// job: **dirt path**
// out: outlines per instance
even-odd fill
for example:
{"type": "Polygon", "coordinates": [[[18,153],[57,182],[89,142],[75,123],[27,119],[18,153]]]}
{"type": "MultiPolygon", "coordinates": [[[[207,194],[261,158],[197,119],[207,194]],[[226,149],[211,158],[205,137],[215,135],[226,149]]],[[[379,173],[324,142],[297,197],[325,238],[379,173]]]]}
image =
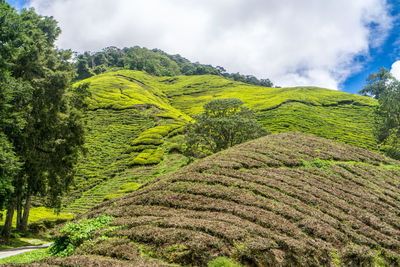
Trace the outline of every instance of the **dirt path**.
{"type": "Polygon", "coordinates": [[[16,248],[9,249],[0,251],[0,259],[20,254],[26,252],[35,250],[49,247],[52,243],[48,243],[43,245],[37,246],[32,246],[16,248]]]}

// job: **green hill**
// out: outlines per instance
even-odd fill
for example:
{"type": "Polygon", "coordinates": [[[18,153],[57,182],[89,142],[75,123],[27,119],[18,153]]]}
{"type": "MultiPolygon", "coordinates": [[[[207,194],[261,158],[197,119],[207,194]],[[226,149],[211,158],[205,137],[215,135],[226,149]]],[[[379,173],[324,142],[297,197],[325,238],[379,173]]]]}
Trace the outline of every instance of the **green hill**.
{"type": "MultiPolygon", "coordinates": [[[[399,195],[400,163],[370,151],[306,134],[284,133],[265,137],[239,145],[196,162],[175,172],[154,179],[135,192],[120,198],[102,203],[83,216],[82,220],[107,215],[114,218],[105,230],[96,231],[93,238],[79,247],[71,258],[45,260],[50,264],[60,265],[92,263],[102,266],[112,261],[116,264],[144,266],[143,255],[178,264],[204,265],[215,258],[222,256],[236,259],[242,263],[251,266],[377,266],[398,266],[400,262],[400,200],[399,195]]],[[[155,265],[163,263],[151,262],[155,265]]]]}
{"type": "Polygon", "coordinates": [[[132,183],[140,184],[159,175],[179,168],[187,162],[186,158],[180,154],[183,140],[181,135],[184,125],[192,120],[191,116],[201,113],[203,104],[216,98],[239,98],[249,107],[255,110],[260,121],[265,127],[275,133],[292,131],[308,133],[374,150],[376,146],[372,133],[372,119],[371,114],[377,101],[366,97],[325,89],[311,87],[281,88],[271,88],[251,85],[230,80],[220,76],[210,75],[163,77],[152,76],[140,71],[121,70],[98,75],[76,83],[90,82],[90,89],[92,96],[88,99],[89,109],[85,117],[87,130],[86,146],[88,153],[82,159],[78,167],[75,187],[65,202],[69,212],[83,212],[107,198],[114,197],[114,193],[120,195],[128,192],[122,188],[125,184],[132,183]]]}
{"type": "Polygon", "coordinates": [[[176,135],[182,131],[184,126],[191,118],[170,105],[164,93],[158,89],[147,86],[137,79],[146,80],[140,77],[149,77],[143,73],[138,73],[132,78],[129,72],[121,71],[92,77],[82,82],[90,82],[90,88],[91,96],[88,100],[89,106],[85,119],[87,133],[85,146],[87,153],[83,155],[77,169],[75,186],[66,200],[68,206],[66,210],[70,212],[83,212],[101,201],[108,195],[116,192],[125,184],[134,182],[141,183],[154,175],[178,168],[186,161],[182,155],[171,153],[178,149],[182,138],[176,135]],[[137,166],[133,171],[129,166],[137,166]],[[155,167],[145,165],[159,164],[155,167]]]}

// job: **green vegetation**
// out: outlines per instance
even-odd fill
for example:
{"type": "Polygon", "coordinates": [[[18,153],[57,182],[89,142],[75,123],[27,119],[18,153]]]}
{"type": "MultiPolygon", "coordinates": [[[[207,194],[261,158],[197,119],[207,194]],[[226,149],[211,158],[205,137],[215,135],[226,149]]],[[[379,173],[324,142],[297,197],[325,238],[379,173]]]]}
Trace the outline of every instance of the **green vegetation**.
{"type": "Polygon", "coordinates": [[[85,114],[84,120],[86,131],[85,149],[87,153],[81,155],[75,177],[75,184],[65,200],[67,206],[66,211],[78,213],[83,212],[99,203],[108,195],[115,194],[124,184],[134,182],[140,183],[147,177],[153,177],[152,172],[165,169],[163,161],[173,166],[180,165],[187,160],[180,158],[176,164],[170,162],[171,157],[169,153],[180,149],[180,144],[179,134],[184,130],[184,125],[192,119],[170,105],[166,96],[158,89],[147,84],[154,78],[142,72],[118,71],[99,75],[78,83],[75,87],[90,82],[89,90],[91,94],[87,98],[89,110],[85,114]]]}
{"type": "MultiPolygon", "coordinates": [[[[73,219],[75,215],[71,213],[62,213],[64,212],[58,213],[53,209],[42,207],[34,207],[30,209],[30,214],[28,222],[29,224],[40,221],[45,220],[50,221],[65,220],[65,221],[73,219]]],[[[0,219],[0,224],[4,223],[6,211],[2,212],[3,215],[1,221],[0,219]]],[[[12,226],[16,228],[16,218],[14,217],[12,222],[12,226]]]]}
{"type": "Polygon", "coordinates": [[[370,96],[376,99],[379,99],[382,94],[386,91],[388,86],[394,78],[391,74],[389,70],[383,67],[379,68],[379,72],[377,73],[371,73],[367,79],[367,84],[358,92],[366,96],[370,96]]]}
{"type": "Polygon", "coordinates": [[[100,52],[92,53],[86,52],[77,56],[76,69],[78,75],[77,79],[79,80],[88,78],[94,75],[119,69],[124,69],[144,71],[152,75],[159,76],[194,75],[206,75],[204,74],[220,75],[233,80],[261,86],[273,87],[273,83],[268,79],[258,79],[251,75],[242,75],[238,73],[226,73],[224,68],[219,66],[215,67],[197,63],[193,63],[179,55],[170,55],[158,49],[151,50],[137,46],[133,47],[120,49],[116,47],[109,47],[100,52]]]}
{"type": "Polygon", "coordinates": [[[223,257],[219,257],[215,259],[207,264],[208,267],[242,267],[242,265],[238,263],[231,259],[223,257]]]}
{"type": "Polygon", "coordinates": [[[102,203],[84,215],[82,219],[91,219],[106,215],[116,218],[109,225],[112,229],[104,235],[104,231],[95,232],[90,242],[84,242],[74,253],[74,258],[66,258],[62,262],[74,261],[79,264],[92,257],[105,256],[120,260],[134,261],[141,258],[137,253],[122,254],[122,251],[136,251],[138,246],[146,246],[147,255],[168,262],[183,265],[206,265],[210,262],[224,264],[234,258],[243,265],[287,265],[291,266],[352,265],[374,265],[395,266],[400,264],[399,218],[400,208],[399,189],[400,171],[397,161],[364,149],[305,134],[295,133],[284,133],[269,136],[241,144],[198,161],[188,166],[154,179],[143,185],[139,191],[102,203]],[[222,261],[216,257],[226,257],[222,261]]]}
{"type": "Polygon", "coordinates": [[[125,184],[114,194],[105,195],[104,200],[110,200],[110,199],[119,197],[132,192],[136,191],[136,190],[142,185],[134,182],[126,184],[125,184]]]}
{"type": "Polygon", "coordinates": [[[12,237],[6,241],[8,242],[0,246],[0,250],[10,249],[15,248],[30,246],[36,246],[43,245],[52,241],[49,235],[45,234],[40,234],[24,233],[24,237],[17,233],[12,233],[12,237]]]}
{"type": "Polygon", "coordinates": [[[313,87],[275,88],[270,80],[228,73],[221,67],[193,63],[179,55],[169,55],[158,49],[108,47],[100,52],[79,54],[76,63],[70,64],[72,52],[57,49],[54,43],[61,31],[53,18],[40,16],[32,9],[18,12],[5,2],[0,0],[0,180],[0,206],[3,238],[12,238],[1,245],[16,246],[46,241],[48,229],[75,217],[68,212],[83,213],[76,222],[69,223],[60,230],[51,248],[27,253],[0,261],[24,265],[33,261],[39,266],[163,266],[171,264],[217,267],[222,266],[379,266],[400,265],[400,190],[400,163],[370,150],[378,150],[377,141],[388,154],[398,159],[400,82],[391,77],[387,69],[382,69],[368,78],[368,84],[361,92],[376,99],[313,87]],[[188,166],[189,159],[185,155],[201,157],[222,151],[188,166]],[[55,214],[53,210],[42,207],[31,208],[32,203],[59,209],[63,202],[63,213],[55,214]],[[266,129],[278,134],[247,142],[266,133],[266,129]],[[336,143],[320,137],[341,141],[336,143]]]}
{"type": "Polygon", "coordinates": [[[0,260],[0,264],[5,264],[30,263],[32,262],[41,260],[49,256],[50,256],[49,249],[37,249],[39,250],[35,250],[23,253],[13,256],[1,259],[0,260]]]}
{"type": "Polygon", "coordinates": [[[94,235],[95,231],[102,229],[108,226],[110,222],[114,220],[115,218],[108,216],[102,216],[94,219],[86,220],[76,223],[68,223],[64,228],[60,230],[60,236],[56,237],[54,243],[49,250],[52,255],[56,255],[60,257],[66,257],[72,255],[75,249],[80,246],[84,242],[91,241],[94,235]]]}
{"type": "Polygon", "coordinates": [[[186,144],[185,154],[189,156],[200,158],[225,149],[252,139],[268,134],[268,132],[257,122],[255,114],[253,111],[243,106],[242,100],[234,99],[216,99],[204,105],[204,113],[194,117],[196,121],[187,125],[185,138],[186,144]]]}
{"type": "Polygon", "coordinates": [[[83,98],[86,94],[86,86],[71,87],[71,81],[74,74],[70,61],[73,52],[56,49],[54,43],[61,31],[53,17],[46,17],[38,15],[33,9],[24,9],[19,13],[4,1],[0,1],[0,15],[1,19],[0,30],[0,96],[1,100],[0,109],[0,141],[2,146],[0,153],[0,208],[7,204],[7,215],[1,234],[4,239],[9,239],[15,208],[17,220],[17,229],[21,231],[27,231],[32,196],[41,196],[48,207],[60,207],[62,196],[68,188],[73,179],[73,169],[83,142],[83,128],[80,109],[84,107],[83,98]],[[3,170],[5,162],[12,167],[7,171],[3,170]],[[18,160],[20,164],[14,164],[18,160]]]}
{"type": "Polygon", "coordinates": [[[359,92],[375,97],[379,103],[375,111],[374,117],[375,121],[375,134],[378,141],[381,146],[381,149],[386,152],[386,154],[396,159],[400,159],[400,82],[390,74],[389,70],[381,67],[377,74],[372,73],[367,80],[367,85],[359,92]]]}
{"type": "Polygon", "coordinates": [[[171,165],[172,170],[186,164],[187,158],[175,154],[182,154],[184,150],[182,135],[186,124],[193,121],[191,117],[203,113],[203,105],[215,99],[231,97],[240,99],[246,107],[255,111],[258,121],[266,128],[275,133],[292,131],[309,133],[350,144],[376,150],[376,142],[372,131],[373,125],[372,114],[377,102],[370,98],[319,88],[271,88],[252,86],[247,84],[226,79],[220,76],[210,75],[163,77],[152,76],[140,71],[122,70],[101,74],[79,82],[75,86],[90,82],[88,102],[89,108],[84,117],[86,132],[86,155],[81,155],[75,177],[75,184],[65,201],[66,211],[80,213],[84,212],[95,205],[101,203],[106,196],[116,194],[124,184],[134,182],[142,185],[142,180],[148,180],[156,177],[171,165]],[[179,158],[177,162],[170,160],[175,157],[179,158]]]}
{"type": "MultiPolygon", "coordinates": [[[[378,101],[370,98],[331,90],[312,87],[278,88],[270,88],[254,86],[239,82],[232,81],[219,76],[211,75],[164,77],[153,77],[142,72],[123,70],[96,76],[82,82],[90,81],[92,85],[92,106],[97,109],[99,105],[105,108],[126,108],[135,104],[127,97],[118,93],[119,87],[116,77],[120,74],[134,81],[134,87],[139,84],[144,90],[133,91],[132,94],[137,94],[136,100],[144,99],[139,105],[151,104],[165,109],[164,113],[155,116],[164,119],[185,117],[178,123],[186,123],[191,120],[189,116],[200,115],[203,111],[203,105],[217,98],[237,98],[244,102],[245,106],[255,111],[260,122],[273,133],[294,131],[308,133],[370,149],[376,149],[376,142],[373,132],[373,113],[378,101]],[[103,94],[105,87],[109,87],[108,91],[114,91],[115,95],[112,102],[108,102],[110,98],[97,96],[103,94]],[[145,90],[150,90],[160,97],[159,103],[153,98],[143,96],[145,90]],[[92,79],[107,80],[103,83],[97,83],[92,79]]],[[[143,142],[159,142],[159,136],[153,136],[143,142]]],[[[149,145],[149,147],[132,148],[142,150],[156,148],[149,145]]]]}

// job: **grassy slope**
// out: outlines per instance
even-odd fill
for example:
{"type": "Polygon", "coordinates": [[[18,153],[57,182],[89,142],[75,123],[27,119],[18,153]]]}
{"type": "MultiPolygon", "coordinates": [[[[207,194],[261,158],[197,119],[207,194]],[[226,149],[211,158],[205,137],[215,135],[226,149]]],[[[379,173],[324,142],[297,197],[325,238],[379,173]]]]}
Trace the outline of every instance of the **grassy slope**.
{"type": "Polygon", "coordinates": [[[99,238],[95,238],[79,247],[73,258],[47,260],[52,264],[80,264],[98,255],[107,256],[96,260],[98,264],[110,258],[135,261],[135,258],[127,258],[121,251],[145,250],[148,254],[172,263],[202,265],[217,257],[223,256],[236,259],[246,264],[258,266],[372,266],[376,264],[384,266],[396,266],[400,264],[400,197],[400,163],[370,151],[306,134],[285,133],[272,135],[248,142],[198,161],[177,171],[154,179],[137,191],[118,199],[103,203],[81,218],[92,218],[106,214],[117,218],[110,223],[114,228],[107,233],[108,238],[101,237],[103,232],[98,233],[99,238]]]}
{"type": "Polygon", "coordinates": [[[146,80],[148,75],[138,72],[133,80],[130,71],[120,71],[96,76],[80,82],[90,82],[90,89],[92,96],[88,99],[89,107],[85,117],[87,134],[85,146],[88,154],[82,156],[77,168],[76,185],[66,199],[67,207],[65,211],[82,213],[103,200],[105,196],[116,192],[127,183],[134,182],[142,182],[147,177],[152,177],[158,173],[177,169],[187,160],[183,157],[171,155],[167,152],[176,145],[176,138],[172,136],[174,132],[178,132],[191,118],[169,105],[166,96],[156,88],[148,87],[135,79],[146,80]],[[151,163],[158,164],[152,167],[140,166],[136,165],[146,165],[151,163]],[[176,161],[165,166],[171,159],[176,161]],[[144,140],[148,143],[136,145],[144,140]]]}
{"type": "Polygon", "coordinates": [[[200,113],[204,104],[212,99],[220,97],[233,97],[240,98],[251,108],[257,111],[258,119],[274,133],[279,132],[295,131],[310,133],[363,147],[374,148],[375,144],[372,134],[371,113],[376,102],[370,98],[319,88],[270,88],[253,86],[212,75],[165,77],[156,77],[137,71],[122,70],[95,76],[78,83],[90,82],[92,95],[89,101],[89,110],[86,115],[87,127],[87,139],[86,146],[88,153],[81,161],[78,167],[76,186],[66,202],[68,206],[67,211],[83,212],[103,200],[105,196],[116,192],[122,188],[124,184],[155,177],[161,172],[178,168],[186,161],[182,156],[177,162],[168,152],[174,150],[178,150],[183,140],[179,137],[184,125],[191,120],[190,116],[200,113]],[[152,168],[149,164],[155,164],[152,168]]]}
{"type": "Polygon", "coordinates": [[[293,131],[309,133],[323,137],[367,148],[372,148],[376,146],[372,132],[372,111],[377,102],[370,98],[327,89],[312,87],[278,88],[268,88],[249,85],[237,82],[233,82],[217,76],[207,75],[203,76],[181,76],[168,79],[161,77],[151,85],[162,89],[170,99],[172,105],[180,109],[191,116],[202,112],[202,106],[213,99],[218,98],[239,98],[249,107],[257,111],[259,119],[265,127],[275,133],[293,131]]]}

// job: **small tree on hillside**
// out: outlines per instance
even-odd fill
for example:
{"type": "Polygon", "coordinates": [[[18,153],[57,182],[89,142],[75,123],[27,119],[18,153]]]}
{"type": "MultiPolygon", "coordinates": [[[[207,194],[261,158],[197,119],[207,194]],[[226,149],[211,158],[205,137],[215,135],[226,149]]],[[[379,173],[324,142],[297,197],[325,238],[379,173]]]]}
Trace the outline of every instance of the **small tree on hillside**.
{"type": "Polygon", "coordinates": [[[187,125],[187,129],[185,138],[186,144],[185,154],[192,157],[203,157],[208,155],[228,148],[240,143],[269,134],[269,132],[260,125],[256,119],[255,112],[243,106],[243,102],[238,99],[232,98],[230,99],[216,99],[204,105],[204,113],[195,117],[196,122],[187,125]]]}

